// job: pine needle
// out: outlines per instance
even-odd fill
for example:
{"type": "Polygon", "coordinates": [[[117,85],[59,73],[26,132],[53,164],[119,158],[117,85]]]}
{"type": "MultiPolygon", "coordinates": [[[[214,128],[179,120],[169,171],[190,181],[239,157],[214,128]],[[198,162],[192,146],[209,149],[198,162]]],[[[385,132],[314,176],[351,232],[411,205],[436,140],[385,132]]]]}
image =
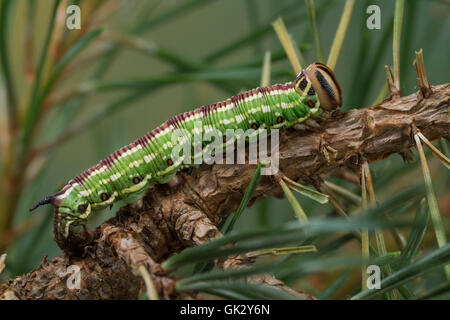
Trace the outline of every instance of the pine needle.
{"type": "MultiPolygon", "coordinates": [[[[369,233],[368,229],[363,229],[361,232],[361,239],[362,259],[370,259],[369,244],[370,246],[369,237],[369,233]]],[[[364,173],[364,168],[363,168],[361,177],[362,193],[362,205],[363,211],[366,211],[368,208],[367,191],[366,176],[364,173]]],[[[362,272],[362,283],[361,285],[362,291],[367,290],[367,282],[368,278],[367,269],[367,263],[364,263],[362,266],[361,274],[362,272]]]]}
{"type": "Polygon", "coordinates": [[[247,256],[252,257],[254,257],[266,255],[276,255],[274,256],[281,255],[293,254],[304,253],[317,252],[317,250],[316,246],[312,245],[306,245],[302,246],[291,247],[277,248],[272,248],[259,250],[252,252],[248,253],[247,256]]]}
{"type": "Polygon", "coordinates": [[[312,33],[314,41],[315,49],[318,61],[320,62],[324,62],[323,54],[321,49],[320,42],[317,25],[316,20],[315,9],[314,4],[314,0],[305,0],[308,11],[308,15],[310,23],[312,33]]]}
{"type": "Polygon", "coordinates": [[[396,0],[395,6],[394,17],[393,40],[393,53],[394,75],[394,83],[398,91],[400,91],[400,58],[401,38],[402,26],[405,0],[396,0]]]}
{"type": "Polygon", "coordinates": [[[147,291],[147,295],[149,300],[159,300],[159,296],[148,271],[147,270],[143,265],[138,266],[138,271],[142,277],[145,283],[147,291]]]}
{"type": "Polygon", "coordinates": [[[347,31],[355,2],[354,0],[347,0],[345,4],[338,28],[335,35],[329,55],[327,61],[327,65],[330,69],[334,70],[337,63],[338,59],[347,31]]]}
{"type": "MultiPolygon", "coordinates": [[[[440,214],[438,205],[435,193],[433,187],[431,176],[425,155],[422,146],[419,135],[415,133],[414,137],[421,162],[425,185],[428,204],[435,233],[437,241],[439,248],[444,248],[447,244],[447,242],[444,225],[440,214]]],[[[450,281],[450,265],[446,265],[445,270],[446,276],[448,281],[450,281]]]]}
{"type": "Polygon", "coordinates": [[[361,197],[354,193],[340,186],[328,181],[325,181],[325,184],[327,187],[338,195],[349,201],[355,205],[361,205],[361,197]]]}
{"type": "Polygon", "coordinates": [[[271,73],[271,53],[270,51],[266,51],[264,56],[264,60],[262,69],[261,82],[260,81],[261,87],[267,87],[270,85],[271,73]]]}
{"type": "Polygon", "coordinates": [[[290,62],[295,73],[296,74],[300,73],[302,69],[299,59],[296,52],[295,47],[288,33],[285,25],[283,19],[279,16],[272,24],[283,47],[287,55],[290,62]]]}
{"type": "MultiPolygon", "coordinates": [[[[369,193],[369,198],[370,206],[373,207],[376,205],[376,199],[371,175],[369,165],[366,160],[363,164],[363,175],[365,175],[365,179],[369,193]]],[[[377,245],[378,250],[380,255],[384,255],[388,254],[383,232],[383,231],[379,229],[375,229],[375,234],[377,245]]],[[[398,291],[394,290],[387,293],[387,295],[390,300],[394,300],[398,299],[398,291]]],[[[392,269],[388,263],[384,268],[386,275],[388,276],[392,274],[392,269]]]]}
{"type": "Polygon", "coordinates": [[[286,184],[282,179],[278,179],[278,182],[282,188],[287,198],[297,217],[300,221],[306,221],[308,220],[307,216],[299,203],[289,188],[286,184]]]}
{"type": "Polygon", "coordinates": [[[286,176],[283,176],[282,179],[283,179],[288,183],[290,188],[295,191],[317,202],[321,204],[324,204],[328,202],[328,197],[327,195],[307,187],[299,183],[292,180],[286,176]]]}
{"type": "Polygon", "coordinates": [[[0,257],[0,274],[1,274],[5,267],[5,263],[7,255],[5,252],[4,255],[3,253],[0,257]]]}
{"type": "Polygon", "coordinates": [[[448,158],[435,147],[434,146],[421,132],[418,132],[417,135],[428,147],[430,150],[443,165],[450,169],[450,159],[448,158]]]}

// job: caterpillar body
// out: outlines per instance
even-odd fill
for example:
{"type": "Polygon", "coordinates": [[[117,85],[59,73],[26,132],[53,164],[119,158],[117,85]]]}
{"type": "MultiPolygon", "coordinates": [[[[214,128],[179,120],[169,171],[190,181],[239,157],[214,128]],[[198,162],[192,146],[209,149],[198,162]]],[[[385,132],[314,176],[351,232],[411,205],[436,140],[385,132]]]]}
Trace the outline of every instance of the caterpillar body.
{"type": "MultiPolygon", "coordinates": [[[[180,128],[184,129],[186,139],[190,141],[195,133],[194,122],[201,122],[201,130],[215,128],[225,135],[226,129],[262,129],[285,128],[320,114],[322,110],[332,110],[341,106],[341,90],[332,71],[326,66],[320,63],[314,63],[301,71],[294,82],[253,89],[212,105],[207,105],[171,118],[160,126],[110,155],[96,165],[70,181],[57,193],[47,197],[37,203],[30,211],[44,204],[52,204],[55,210],[54,223],[54,234],[56,242],[63,250],[72,251],[85,245],[88,235],[86,222],[91,213],[110,206],[121,199],[130,204],[143,197],[150,186],[156,183],[167,183],[182,167],[190,166],[171,158],[172,150],[179,141],[173,141],[172,131],[180,128]]],[[[203,143],[202,148],[207,147],[207,143],[203,143]]]]}

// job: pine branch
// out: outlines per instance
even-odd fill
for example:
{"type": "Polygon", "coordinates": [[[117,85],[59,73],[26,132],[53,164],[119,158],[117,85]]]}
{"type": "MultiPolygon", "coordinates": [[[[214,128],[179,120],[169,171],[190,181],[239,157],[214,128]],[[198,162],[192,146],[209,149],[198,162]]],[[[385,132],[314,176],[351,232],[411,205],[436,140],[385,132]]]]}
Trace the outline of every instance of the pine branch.
{"type": "MultiPolygon", "coordinates": [[[[189,172],[183,170],[167,185],[159,185],[149,192],[142,202],[122,208],[115,217],[104,223],[95,231],[92,244],[87,247],[82,257],[70,257],[66,254],[49,261],[44,258],[40,266],[34,270],[0,285],[0,298],[39,299],[90,299],[137,298],[147,290],[137,268],[142,265],[148,270],[159,297],[163,299],[186,298],[186,293],[176,293],[175,286],[177,279],[161,267],[161,263],[170,256],[186,248],[201,244],[221,236],[218,226],[221,220],[237,209],[254,172],[254,165],[203,165],[189,172]],[[79,266],[81,271],[81,290],[69,290],[65,282],[70,275],[60,276],[72,264],[79,266]]],[[[325,178],[346,168],[355,169],[361,164],[360,159],[365,159],[370,163],[398,153],[405,156],[410,155],[410,149],[414,147],[414,134],[420,131],[430,142],[441,138],[450,139],[450,84],[432,86],[427,97],[420,92],[403,97],[390,99],[368,108],[351,110],[322,122],[320,128],[313,132],[308,131],[282,130],[280,137],[280,170],[291,179],[300,183],[317,185],[325,178]],[[325,157],[323,150],[326,146],[337,151],[332,157],[325,157]]],[[[267,176],[263,176],[249,204],[270,196],[282,197],[282,190],[275,180],[267,176]]],[[[252,262],[248,257],[240,256],[224,261],[216,261],[217,266],[223,268],[242,267],[252,262]]],[[[267,274],[260,277],[252,277],[249,281],[264,283],[291,292],[290,288],[267,274]]],[[[296,293],[299,298],[310,299],[308,294],[296,293]]],[[[191,292],[192,298],[199,298],[191,292]]]]}

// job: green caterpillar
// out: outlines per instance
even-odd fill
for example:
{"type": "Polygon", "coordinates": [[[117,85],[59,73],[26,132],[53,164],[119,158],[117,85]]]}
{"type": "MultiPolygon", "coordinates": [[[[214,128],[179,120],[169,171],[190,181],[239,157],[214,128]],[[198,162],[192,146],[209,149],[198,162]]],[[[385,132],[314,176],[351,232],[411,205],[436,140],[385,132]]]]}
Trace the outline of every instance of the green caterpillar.
{"type": "MultiPolygon", "coordinates": [[[[203,106],[195,110],[171,118],[162,125],[112,154],[96,165],[70,181],[61,191],[38,202],[30,211],[44,204],[52,204],[55,210],[54,223],[54,234],[56,242],[64,251],[82,247],[88,236],[86,222],[91,213],[113,205],[115,201],[123,200],[128,203],[136,202],[143,197],[150,186],[156,183],[167,183],[181,168],[191,166],[171,158],[172,150],[178,142],[171,139],[173,130],[181,128],[186,132],[185,137],[190,142],[194,134],[194,121],[201,122],[201,131],[216,129],[224,134],[224,144],[226,140],[225,131],[230,128],[235,130],[285,128],[320,114],[322,110],[333,110],[341,106],[341,90],[332,71],[326,66],[320,63],[313,63],[299,73],[294,83],[279,84],[264,88],[258,88],[239,94],[219,103],[203,106]]],[[[203,143],[202,148],[206,147],[209,143],[203,143]]]]}

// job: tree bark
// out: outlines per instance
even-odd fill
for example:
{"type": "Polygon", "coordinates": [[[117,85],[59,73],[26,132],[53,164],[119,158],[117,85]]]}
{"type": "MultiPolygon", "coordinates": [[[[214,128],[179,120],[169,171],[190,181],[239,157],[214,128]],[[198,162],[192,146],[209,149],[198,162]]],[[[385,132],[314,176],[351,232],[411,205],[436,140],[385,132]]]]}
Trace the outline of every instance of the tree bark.
{"type": "MultiPolygon", "coordinates": [[[[238,207],[255,169],[255,165],[203,165],[189,172],[183,170],[167,185],[159,185],[149,192],[141,202],[121,208],[117,215],[96,229],[92,245],[86,247],[83,257],[70,257],[65,254],[49,261],[44,258],[41,264],[34,270],[0,285],[0,298],[40,299],[137,299],[145,290],[144,282],[137,271],[137,266],[144,265],[150,274],[160,298],[167,299],[200,298],[196,293],[178,293],[175,288],[177,278],[160,266],[164,260],[183,249],[201,244],[221,236],[218,226],[221,220],[238,207]],[[77,265],[80,269],[81,280],[79,289],[69,289],[66,282],[70,275],[64,275],[69,265],[77,265]]],[[[307,131],[289,129],[280,131],[279,168],[283,174],[300,183],[317,185],[328,176],[339,173],[342,168],[359,168],[361,158],[371,162],[383,159],[392,154],[398,153],[408,158],[412,155],[410,148],[415,147],[414,134],[420,130],[429,140],[450,139],[450,83],[432,87],[432,94],[426,98],[419,91],[408,96],[386,100],[369,108],[350,110],[322,122],[319,129],[307,131]]],[[[280,197],[284,194],[276,181],[269,176],[263,176],[254,194],[251,203],[270,196],[280,197]]],[[[311,295],[293,290],[268,274],[249,278],[248,280],[274,286],[294,294],[300,299],[312,299],[311,295]]],[[[219,268],[239,268],[250,264],[252,260],[243,255],[216,262],[219,268]]]]}

